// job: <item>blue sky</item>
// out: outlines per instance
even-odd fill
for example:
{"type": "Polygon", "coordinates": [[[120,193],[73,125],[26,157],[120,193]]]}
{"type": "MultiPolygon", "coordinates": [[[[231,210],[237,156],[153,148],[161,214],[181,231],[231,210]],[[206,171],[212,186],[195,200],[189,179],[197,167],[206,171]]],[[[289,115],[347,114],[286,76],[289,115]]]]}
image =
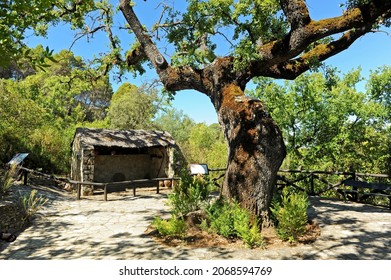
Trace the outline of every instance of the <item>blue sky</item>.
{"type": "MultiPolygon", "coordinates": [[[[368,76],[370,71],[384,65],[391,65],[391,30],[388,29],[389,34],[380,32],[368,34],[362,38],[357,40],[350,48],[326,61],[327,64],[332,65],[345,73],[354,68],[361,67],[363,76],[368,76]]],[[[172,105],[188,115],[197,122],[204,122],[208,124],[217,122],[217,117],[213,107],[208,97],[195,91],[189,90],[178,92],[172,105]]],[[[70,31],[68,26],[60,25],[50,29],[48,38],[37,38],[33,36],[28,37],[26,41],[30,47],[35,47],[38,43],[55,50],[57,52],[63,49],[68,49],[72,43],[74,34],[70,31]]],[[[340,15],[343,8],[338,5],[345,0],[330,0],[326,1],[316,0],[307,0],[311,16],[315,20],[327,17],[331,17],[340,15]]],[[[107,50],[107,40],[103,34],[98,34],[87,43],[85,40],[78,40],[71,50],[77,55],[87,58],[92,58],[94,54],[98,54],[107,50]]],[[[160,0],[150,0],[146,1],[136,1],[137,5],[135,11],[143,24],[150,25],[156,22],[160,15],[159,6],[160,0]]],[[[157,77],[154,71],[147,71],[146,76],[135,78],[130,74],[124,82],[129,82],[137,85],[141,84],[143,80],[151,80],[157,77]]],[[[120,37],[123,42],[124,49],[132,43],[132,36],[126,34],[122,31],[120,37]]],[[[120,13],[115,20],[118,25],[124,24],[124,19],[120,13]]],[[[183,6],[186,1],[172,1],[178,6],[183,6]]],[[[114,89],[118,88],[121,84],[114,81],[112,83],[114,89]]],[[[112,0],[111,2],[116,3],[120,1],[112,0]]]]}

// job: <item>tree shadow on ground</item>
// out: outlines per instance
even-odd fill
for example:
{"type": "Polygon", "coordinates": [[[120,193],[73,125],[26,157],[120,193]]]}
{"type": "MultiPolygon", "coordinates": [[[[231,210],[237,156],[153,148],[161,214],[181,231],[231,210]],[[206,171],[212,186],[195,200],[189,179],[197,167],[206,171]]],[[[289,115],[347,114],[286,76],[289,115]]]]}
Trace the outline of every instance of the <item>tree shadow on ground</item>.
{"type": "MultiPolygon", "coordinates": [[[[96,235],[73,232],[69,234],[69,228],[75,228],[74,224],[67,222],[51,222],[47,221],[33,226],[28,229],[24,233],[28,237],[18,240],[14,247],[0,254],[0,259],[19,260],[71,260],[90,259],[94,260],[113,259],[117,260],[136,259],[143,259],[147,260],[158,259],[192,259],[194,255],[191,249],[182,249],[167,247],[157,244],[156,241],[146,234],[133,234],[129,232],[122,232],[111,235],[107,237],[102,237],[97,233],[96,235]],[[34,235],[28,236],[29,232],[34,232],[34,235]]],[[[229,258],[229,253],[223,249],[216,248],[215,253],[215,258],[229,258]]],[[[90,211],[90,214],[97,214],[90,211]]],[[[67,215],[67,219],[71,218],[67,215]]]]}
{"type": "MultiPolygon", "coordinates": [[[[56,201],[50,201],[41,215],[33,221],[31,226],[25,229],[14,243],[0,248],[0,259],[17,260],[53,260],[60,259],[64,260],[89,259],[97,260],[104,259],[190,259],[194,257],[193,250],[166,247],[158,244],[144,232],[155,216],[164,217],[170,214],[162,199],[166,198],[166,194],[147,194],[140,196],[123,196],[113,197],[113,201],[105,201],[89,198],[78,201],[73,197],[61,197],[56,201]],[[123,222],[119,228],[118,221],[123,222]]],[[[217,248],[215,253],[217,258],[229,258],[224,250],[217,248]]]]}
{"type": "Polygon", "coordinates": [[[309,217],[320,225],[322,233],[318,240],[311,244],[301,245],[273,250],[226,248],[189,248],[184,246],[170,247],[158,243],[144,232],[155,216],[165,217],[169,215],[168,208],[164,206],[164,194],[147,194],[142,196],[119,196],[110,201],[84,199],[78,202],[74,197],[67,197],[52,203],[32,225],[23,232],[14,243],[7,244],[6,248],[0,248],[0,259],[25,260],[35,260],[62,259],[71,260],[88,259],[92,260],[113,259],[125,260],[130,259],[144,259],[148,260],[165,259],[185,260],[190,259],[342,259],[391,259],[390,249],[391,245],[390,233],[391,221],[391,212],[387,209],[360,204],[315,198],[311,198],[311,205],[309,209],[309,217]]]}
{"type": "Polygon", "coordinates": [[[391,259],[391,211],[385,208],[357,203],[347,202],[325,199],[311,198],[311,205],[309,209],[309,217],[317,221],[321,227],[322,233],[320,237],[313,245],[312,250],[302,253],[301,257],[305,259],[321,259],[328,255],[329,259],[352,260],[350,259],[358,260],[391,259]]]}

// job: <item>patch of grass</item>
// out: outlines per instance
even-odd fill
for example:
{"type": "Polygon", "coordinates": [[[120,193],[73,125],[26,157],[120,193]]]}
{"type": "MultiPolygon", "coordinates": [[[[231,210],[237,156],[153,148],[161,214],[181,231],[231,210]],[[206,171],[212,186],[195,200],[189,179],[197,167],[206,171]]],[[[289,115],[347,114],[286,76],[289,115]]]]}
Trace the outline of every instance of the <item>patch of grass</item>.
{"type": "Polygon", "coordinates": [[[11,165],[9,169],[5,171],[3,175],[0,176],[0,199],[1,199],[5,196],[6,196],[12,184],[14,176],[17,174],[18,170],[16,165],[11,165]]]}
{"type": "Polygon", "coordinates": [[[19,201],[23,216],[23,222],[25,223],[29,222],[34,215],[48,202],[48,199],[40,196],[37,196],[37,190],[32,190],[30,194],[21,196],[19,201]]]}

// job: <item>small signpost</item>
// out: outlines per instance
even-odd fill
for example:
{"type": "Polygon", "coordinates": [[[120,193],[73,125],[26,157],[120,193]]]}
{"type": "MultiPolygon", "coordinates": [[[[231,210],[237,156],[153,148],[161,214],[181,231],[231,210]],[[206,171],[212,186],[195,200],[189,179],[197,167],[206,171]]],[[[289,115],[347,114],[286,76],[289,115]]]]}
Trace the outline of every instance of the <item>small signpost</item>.
{"type": "Polygon", "coordinates": [[[209,174],[209,170],[207,164],[190,164],[190,171],[191,175],[207,175],[209,174]]]}
{"type": "Polygon", "coordinates": [[[13,158],[7,163],[9,166],[16,165],[22,165],[22,164],[24,160],[29,154],[30,153],[17,153],[19,154],[15,154],[13,158]]]}
{"type": "MultiPolygon", "coordinates": [[[[6,164],[10,167],[16,166],[20,166],[21,167],[25,158],[30,154],[28,153],[18,153],[13,156],[13,158],[6,164]]],[[[27,172],[28,171],[24,170],[22,172],[25,186],[27,183],[27,172]]],[[[20,172],[17,172],[17,178],[22,178],[20,177],[19,176],[20,172]]]]}

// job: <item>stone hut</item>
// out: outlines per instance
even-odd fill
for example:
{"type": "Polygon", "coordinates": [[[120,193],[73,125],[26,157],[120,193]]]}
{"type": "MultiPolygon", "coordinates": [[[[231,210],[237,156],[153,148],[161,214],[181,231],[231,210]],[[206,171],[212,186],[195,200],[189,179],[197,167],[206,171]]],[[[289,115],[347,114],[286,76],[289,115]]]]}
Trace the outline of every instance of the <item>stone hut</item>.
{"type": "Polygon", "coordinates": [[[172,136],[168,133],[163,131],[141,130],[115,130],[101,129],[77,128],[72,143],[71,179],[83,182],[101,182],[103,183],[125,181],[140,179],[165,178],[174,176],[175,170],[174,155],[179,150],[172,136]]]}

